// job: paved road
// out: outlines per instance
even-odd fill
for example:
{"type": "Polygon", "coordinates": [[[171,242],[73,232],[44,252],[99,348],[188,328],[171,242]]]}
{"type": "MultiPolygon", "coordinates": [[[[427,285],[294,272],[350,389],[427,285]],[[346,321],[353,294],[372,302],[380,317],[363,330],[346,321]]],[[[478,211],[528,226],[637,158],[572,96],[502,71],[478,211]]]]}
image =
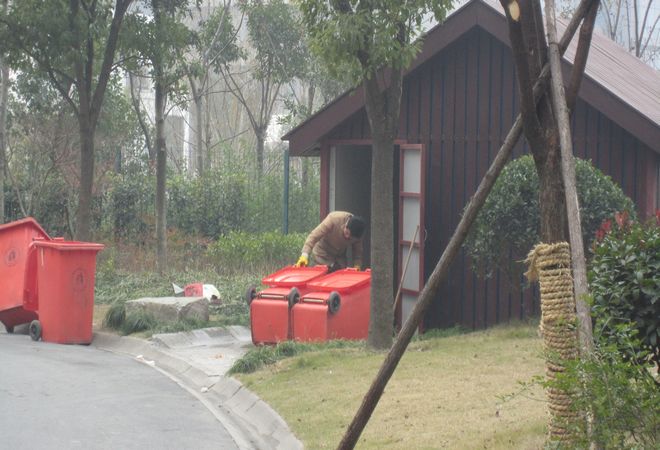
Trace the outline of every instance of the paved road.
{"type": "Polygon", "coordinates": [[[130,358],[102,351],[92,347],[61,345],[32,341],[24,334],[8,335],[0,326],[0,448],[23,449],[237,449],[237,445],[215,417],[196,399],[166,376],[146,365],[130,358]]]}

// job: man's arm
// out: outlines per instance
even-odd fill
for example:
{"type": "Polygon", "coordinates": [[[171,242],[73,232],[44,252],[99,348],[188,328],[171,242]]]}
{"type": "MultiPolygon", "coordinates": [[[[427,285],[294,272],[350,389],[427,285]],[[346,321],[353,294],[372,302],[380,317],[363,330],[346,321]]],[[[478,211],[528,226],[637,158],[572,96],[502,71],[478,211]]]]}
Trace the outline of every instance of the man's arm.
{"type": "Polygon", "coordinates": [[[362,249],[363,251],[362,243],[362,239],[361,239],[356,242],[352,244],[353,266],[358,268],[362,268],[362,249]]]}

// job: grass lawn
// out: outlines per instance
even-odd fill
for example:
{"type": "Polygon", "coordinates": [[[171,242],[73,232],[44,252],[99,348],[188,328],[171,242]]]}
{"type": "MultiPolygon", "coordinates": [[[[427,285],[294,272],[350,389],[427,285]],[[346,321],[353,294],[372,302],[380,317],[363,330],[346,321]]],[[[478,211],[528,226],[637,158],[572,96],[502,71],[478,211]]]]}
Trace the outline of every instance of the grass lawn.
{"type": "MultiPolygon", "coordinates": [[[[501,398],[520,390],[519,381],[529,381],[535,375],[543,374],[544,362],[541,356],[541,341],[532,325],[512,325],[467,334],[418,340],[412,343],[399,364],[357,446],[362,449],[535,449],[543,447],[547,420],[543,392],[538,386],[526,393],[505,401],[501,398]]],[[[307,449],[336,448],[385,357],[384,353],[370,352],[363,348],[345,348],[306,353],[290,358],[251,374],[236,375],[244,384],[278,411],[307,449]]]]}

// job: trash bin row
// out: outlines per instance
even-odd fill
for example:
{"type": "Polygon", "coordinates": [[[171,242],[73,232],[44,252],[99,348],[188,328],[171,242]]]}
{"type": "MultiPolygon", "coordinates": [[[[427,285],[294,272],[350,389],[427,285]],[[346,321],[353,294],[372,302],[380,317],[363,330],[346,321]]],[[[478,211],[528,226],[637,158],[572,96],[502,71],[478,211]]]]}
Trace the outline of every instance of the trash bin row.
{"type": "Polygon", "coordinates": [[[288,266],[262,279],[262,283],[268,287],[258,292],[254,287],[249,288],[246,295],[250,310],[252,341],[256,344],[274,344],[291,339],[298,341],[325,341],[335,339],[346,339],[353,340],[366,339],[368,331],[371,274],[369,270],[363,271],[352,269],[346,269],[328,273],[327,266],[299,267],[288,266]]]}
{"type": "Polygon", "coordinates": [[[32,217],[0,225],[0,254],[3,258],[0,268],[0,320],[8,331],[13,332],[15,326],[28,323],[30,336],[35,340],[41,339],[48,342],[71,344],[89,344],[92,340],[92,326],[94,297],[96,254],[104,248],[102,244],[64,240],[60,238],[51,238],[32,217]]]}

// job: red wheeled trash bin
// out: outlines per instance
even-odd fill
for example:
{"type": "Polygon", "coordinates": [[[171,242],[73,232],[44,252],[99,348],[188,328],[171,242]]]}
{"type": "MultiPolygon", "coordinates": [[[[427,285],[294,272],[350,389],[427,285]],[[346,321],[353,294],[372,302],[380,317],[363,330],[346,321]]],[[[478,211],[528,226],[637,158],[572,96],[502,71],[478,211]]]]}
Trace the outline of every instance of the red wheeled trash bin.
{"type": "Polygon", "coordinates": [[[370,292],[371,274],[370,270],[360,271],[353,269],[345,269],[337,271],[316,279],[308,284],[309,293],[301,297],[300,302],[293,306],[291,313],[292,321],[292,337],[298,341],[323,341],[337,339],[359,340],[367,338],[370,312],[370,292]]]}
{"type": "Polygon", "coordinates": [[[291,338],[290,319],[290,309],[301,297],[309,291],[308,286],[309,282],[327,273],[327,267],[323,265],[309,267],[298,267],[288,266],[262,279],[262,283],[269,287],[259,292],[254,287],[250,287],[245,295],[250,306],[250,312],[252,340],[254,344],[274,344],[291,338]]]}
{"type": "Polygon", "coordinates": [[[72,241],[55,240],[53,241],[35,241],[30,245],[29,261],[26,275],[25,308],[31,311],[38,311],[39,320],[32,321],[29,328],[30,336],[35,340],[42,339],[47,342],[67,344],[89,344],[92,340],[92,327],[94,300],[96,254],[104,248],[103,244],[72,241]]]}
{"type": "Polygon", "coordinates": [[[37,313],[24,309],[24,277],[26,271],[28,248],[34,239],[51,239],[38,223],[33,218],[29,217],[18,221],[0,225],[0,271],[0,320],[4,325],[7,331],[11,333],[16,325],[27,323],[37,318],[37,313]]]}

